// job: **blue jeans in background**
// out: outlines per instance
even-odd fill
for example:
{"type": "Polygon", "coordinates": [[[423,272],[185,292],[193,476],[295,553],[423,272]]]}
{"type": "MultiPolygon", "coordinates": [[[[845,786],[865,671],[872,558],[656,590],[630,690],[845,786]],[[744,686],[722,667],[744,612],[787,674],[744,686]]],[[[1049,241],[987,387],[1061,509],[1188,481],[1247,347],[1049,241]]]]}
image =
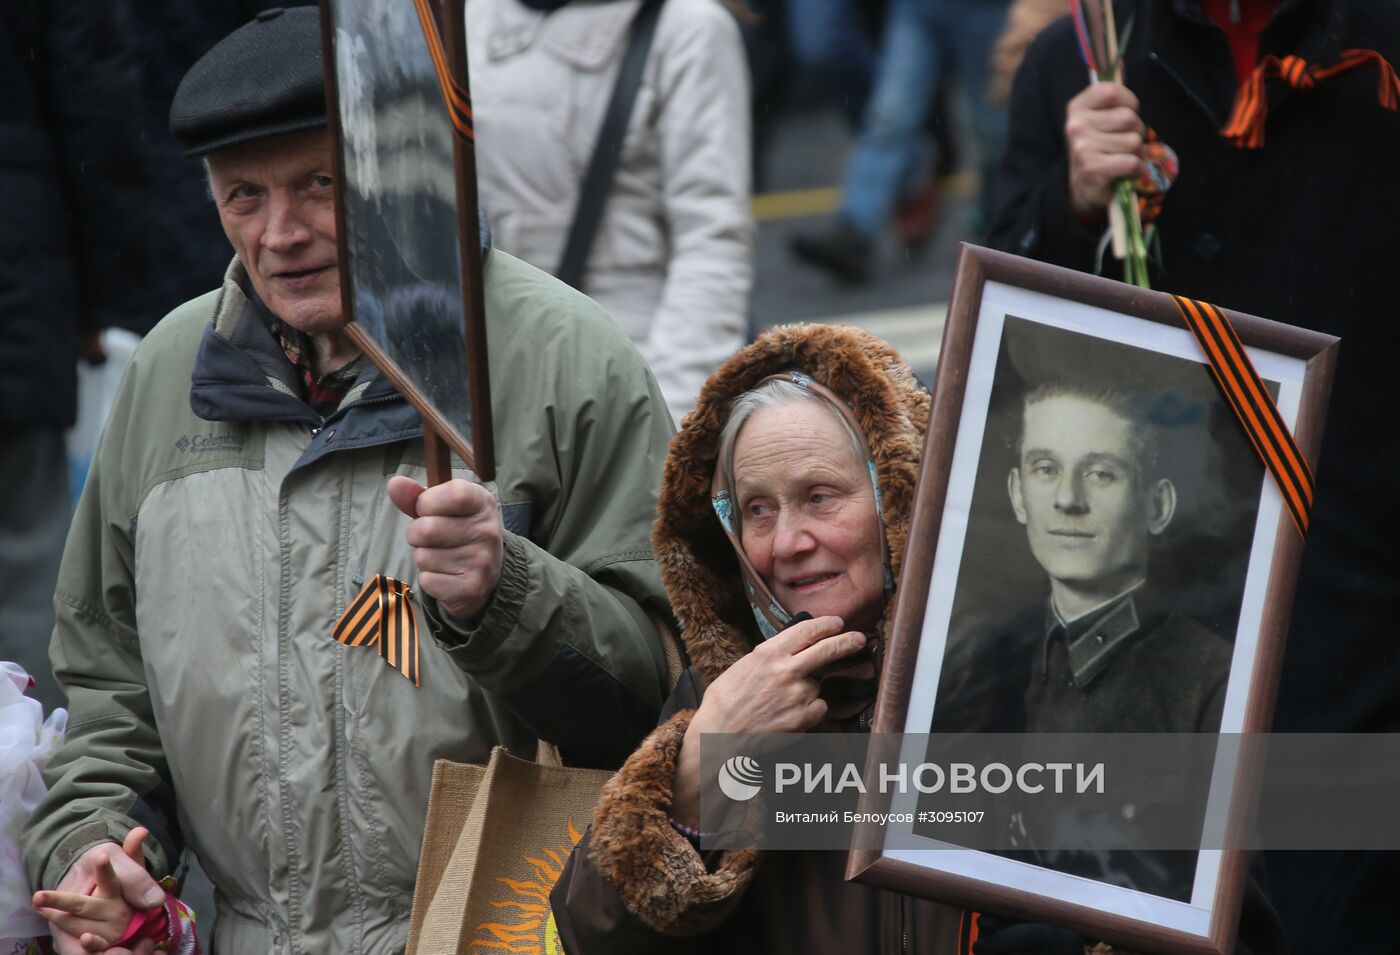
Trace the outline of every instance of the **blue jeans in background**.
{"type": "Polygon", "coordinates": [[[803,80],[814,84],[834,97],[853,126],[858,126],[865,110],[875,66],[873,50],[861,17],[858,0],[785,0],[785,18],[786,38],[794,68],[803,80]]]}
{"type": "Polygon", "coordinates": [[[948,64],[970,108],[970,124],[977,141],[982,177],[982,211],[987,215],[993,176],[1006,143],[1006,110],[987,102],[985,94],[991,50],[1004,25],[1009,0],[891,0],[874,82],[855,150],[846,167],[839,217],[872,241],[885,224],[910,175],[922,147],[922,127],[948,64]]]}

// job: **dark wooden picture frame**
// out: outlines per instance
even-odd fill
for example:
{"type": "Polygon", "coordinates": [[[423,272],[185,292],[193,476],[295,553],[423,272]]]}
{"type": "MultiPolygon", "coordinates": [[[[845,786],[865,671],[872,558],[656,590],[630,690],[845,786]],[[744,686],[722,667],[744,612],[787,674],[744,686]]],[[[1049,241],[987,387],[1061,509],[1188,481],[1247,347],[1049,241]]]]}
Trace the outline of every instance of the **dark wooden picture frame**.
{"type": "MultiPolygon", "coordinates": [[[[484,481],[493,481],[496,471],[485,321],[483,265],[479,238],[477,188],[466,54],[464,5],[440,0],[418,0],[420,14],[429,12],[440,36],[446,70],[465,100],[465,111],[458,114],[463,123],[452,137],[457,232],[465,340],[465,383],[470,410],[470,442],[407,370],[356,320],[355,272],[347,226],[345,140],[342,127],[337,69],[336,0],[319,0],[321,19],[328,125],[334,146],[335,198],[342,304],[349,336],[422,416],[429,484],[439,484],[451,477],[450,452],[454,452],[484,481]]],[[[451,109],[441,96],[434,102],[442,111],[442,123],[455,125],[451,109]]],[[[429,40],[423,35],[422,58],[430,58],[429,40]]],[[[416,0],[401,0],[411,12],[416,0]]]]}
{"type": "MultiPolygon", "coordinates": [[[[992,282],[1061,300],[1183,329],[1187,327],[1170,295],[964,244],[961,249],[943,339],[911,525],[873,726],[875,733],[916,732],[907,722],[942,528],[986,288],[992,282]]],[[[997,884],[891,856],[905,853],[859,847],[886,844],[877,825],[858,825],[846,872],[849,879],[971,909],[1066,926],[1087,936],[1136,950],[1185,955],[1229,955],[1234,946],[1246,874],[1246,854],[1230,847],[1220,850],[1221,861],[1205,935],[1196,934],[1034,892],[1013,884],[997,884]]],[[[1271,723],[1291,605],[1303,543],[1285,510],[1278,510],[1255,652],[1251,664],[1241,732],[1268,732],[1271,723]]],[[[1305,362],[1293,431],[1300,452],[1315,468],[1338,350],[1337,338],[1226,310],[1245,347],[1305,362]]],[[[1241,772],[1229,803],[1229,825],[1242,825],[1254,793],[1241,772]]],[[[881,810],[880,796],[863,797],[861,812],[881,810]]]]}

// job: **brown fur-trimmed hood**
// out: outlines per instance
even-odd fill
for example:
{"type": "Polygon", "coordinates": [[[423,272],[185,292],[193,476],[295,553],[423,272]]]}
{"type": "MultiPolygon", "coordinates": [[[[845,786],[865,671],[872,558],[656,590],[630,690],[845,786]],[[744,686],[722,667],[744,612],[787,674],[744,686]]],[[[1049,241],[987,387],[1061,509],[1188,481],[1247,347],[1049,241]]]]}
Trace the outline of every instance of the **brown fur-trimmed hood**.
{"type": "Polygon", "coordinates": [[[734,399],[768,376],[798,369],[822,384],[850,405],[869,445],[878,475],[893,574],[899,582],[930,398],[896,350],[871,334],[849,326],[803,324],[774,327],[731,358],[712,376],[670,446],[652,540],[656,557],[690,659],[708,683],[757,644],[758,630],[743,590],[739,565],[710,504],[711,481],[717,461],[719,437],[734,399]]]}

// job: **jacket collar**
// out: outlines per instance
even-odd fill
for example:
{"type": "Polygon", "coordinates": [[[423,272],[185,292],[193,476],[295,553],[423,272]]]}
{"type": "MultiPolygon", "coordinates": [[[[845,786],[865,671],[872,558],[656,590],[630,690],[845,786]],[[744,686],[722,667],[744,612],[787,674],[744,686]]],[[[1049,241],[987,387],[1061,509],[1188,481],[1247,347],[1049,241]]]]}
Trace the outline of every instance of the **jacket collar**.
{"type": "Polygon", "coordinates": [[[195,414],[208,421],[303,421],[314,425],[320,418],[299,396],[293,368],[249,297],[247,276],[241,262],[235,257],[225,274],[224,282],[216,301],[214,318],[203,334],[192,373],[190,404],[195,414]]]}
{"type": "MultiPolygon", "coordinates": [[[[1261,47],[1262,52],[1280,54],[1291,52],[1302,53],[1297,47],[1302,31],[1310,27],[1340,25],[1344,23],[1348,0],[1281,0],[1264,33],[1265,42],[1261,47]],[[1288,43],[1284,48],[1276,49],[1266,41],[1271,40],[1288,43]]],[[[1203,11],[1201,0],[1166,0],[1159,5],[1169,10],[1176,19],[1202,26],[1214,26],[1203,11]]]]}
{"type": "Polygon", "coordinates": [[[1130,640],[1141,628],[1135,592],[1139,587],[1134,588],[1104,606],[1070,623],[1061,622],[1052,601],[1047,602],[1044,634],[1038,659],[1040,680],[1044,681],[1048,668],[1048,656],[1051,642],[1058,637],[1063,639],[1066,646],[1071,674],[1077,688],[1084,689],[1123,651],[1130,640]]]}
{"type": "Polygon", "coordinates": [[[486,51],[489,59],[499,61],[524,53],[537,43],[554,56],[580,70],[598,71],[615,62],[633,20],[641,4],[641,0],[614,0],[608,3],[567,4],[555,10],[546,11],[511,2],[495,4],[485,28],[486,51]]]}
{"type": "MultiPolygon", "coordinates": [[[[1171,77],[1208,117],[1216,128],[1223,127],[1230,113],[1237,85],[1233,64],[1225,38],[1204,13],[1199,0],[1157,0],[1150,15],[1151,27],[1146,36],[1148,58],[1171,77]]],[[[1260,38],[1261,55],[1297,55],[1311,63],[1334,63],[1342,47],[1348,0],[1283,0],[1260,38]]],[[[1295,98],[1297,91],[1276,83],[1270,90],[1269,109],[1271,117],[1295,98]]]]}
{"type": "Polygon", "coordinates": [[[1107,669],[1145,635],[1164,625],[1175,613],[1179,602],[1149,575],[1147,579],[1096,610],[1067,623],[1061,620],[1048,594],[1042,602],[1016,618],[1017,631],[1035,635],[1039,643],[1031,666],[1034,679],[1044,680],[1048,671],[1050,643],[1058,638],[1064,642],[1075,687],[1085,690],[1107,669]]]}
{"type": "Polygon", "coordinates": [[[599,71],[621,59],[621,50],[626,41],[630,27],[641,6],[641,0],[616,0],[607,4],[573,4],[554,12],[543,33],[542,40],[554,55],[582,70],[599,71]]]}
{"type": "Polygon", "coordinates": [[[368,363],[334,414],[324,420],[298,396],[292,367],[247,289],[247,276],[236,257],[229,269],[216,304],[214,319],[204,332],[194,366],[190,399],[194,413],[205,420],[252,423],[288,422],[304,424],[313,436],[292,470],[302,468],[333,452],[376,446],[421,437],[422,419],[373,365],[368,363]]]}

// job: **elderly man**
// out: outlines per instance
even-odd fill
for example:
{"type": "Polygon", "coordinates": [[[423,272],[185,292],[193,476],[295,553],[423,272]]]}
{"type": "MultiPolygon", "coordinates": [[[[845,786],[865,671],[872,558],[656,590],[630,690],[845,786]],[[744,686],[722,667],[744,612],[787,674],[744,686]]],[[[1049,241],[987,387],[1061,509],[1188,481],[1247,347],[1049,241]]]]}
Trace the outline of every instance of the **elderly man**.
{"type": "MultiPolygon", "coordinates": [[[[26,832],[26,862],[35,885],[90,891],[99,857],[112,853],[125,898],[137,906],[158,895],[148,874],[114,847],[136,826],[147,826],[146,867],[157,877],[171,872],[186,841],[211,877],[218,894],[218,952],[398,952],[403,949],[433,760],[484,761],[495,744],[529,754],[539,737],[553,741],[572,764],[617,765],[654,721],[664,692],[664,657],[647,614],[665,609],[648,539],[671,420],[643,362],[608,317],[582,295],[482,242],[490,368],[511,391],[495,395],[499,498],[465,479],[424,490],[420,418],[346,337],[338,282],[332,148],[326,129],[318,14],[313,7],[267,12],[226,38],[189,72],[172,105],[171,126],[190,154],[206,158],[213,201],[236,254],[221,289],[179,307],[153,331],[133,361],[116,402],[64,556],[51,658],[71,700],[70,738],[49,767],[50,792],[26,832]],[[369,650],[338,644],[331,631],[348,604],[375,573],[409,582],[425,629],[418,687],[369,650]]],[[[59,951],[80,951],[78,939],[59,933],[59,951]]]]}

